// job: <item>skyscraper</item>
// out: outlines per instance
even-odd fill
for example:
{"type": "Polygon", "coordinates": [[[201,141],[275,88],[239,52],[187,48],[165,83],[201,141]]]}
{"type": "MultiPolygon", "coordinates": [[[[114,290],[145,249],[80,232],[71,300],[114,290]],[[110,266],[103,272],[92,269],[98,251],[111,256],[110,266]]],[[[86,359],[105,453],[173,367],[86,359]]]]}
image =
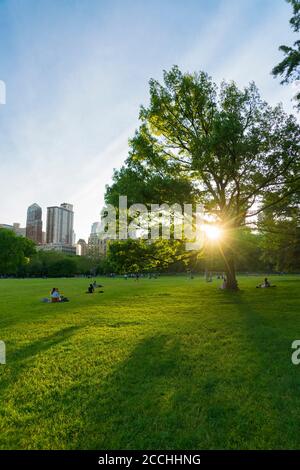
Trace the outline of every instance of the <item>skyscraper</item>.
{"type": "Polygon", "coordinates": [[[93,222],[91,229],[91,233],[88,240],[88,255],[94,257],[105,257],[107,253],[107,240],[102,238],[100,235],[101,222],[95,222],[94,224],[93,222]]]}
{"type": "Polygon", "coordinates": [[[77,243],[77,254],[81,256],[86,256],[88,251],[88,246],[85,240],[83,239],[79,239],[77,243]]]}
{"type": "Polygon", "coordinates": [[[70,204],[64,203],[59,206],[53,206],[47,208],[47,225],[46,240],[47,244],[54,244],[73,245],[73,221],[74,217],[73,206],[70,204]]]}
{"type": "Polygon", "coordinates": [[[38,244],[42,244],[42,210],[40,206],[35,203],[28,207],[27,213],[26,230],[26,237],[32,240],[38,244]]]}
{"type": "Polygon", "coordinates": [[[101,225],[101,223],[99,222],[95,222],[92,224],[91,231],[92,234],[99,233],[101,225]]]}

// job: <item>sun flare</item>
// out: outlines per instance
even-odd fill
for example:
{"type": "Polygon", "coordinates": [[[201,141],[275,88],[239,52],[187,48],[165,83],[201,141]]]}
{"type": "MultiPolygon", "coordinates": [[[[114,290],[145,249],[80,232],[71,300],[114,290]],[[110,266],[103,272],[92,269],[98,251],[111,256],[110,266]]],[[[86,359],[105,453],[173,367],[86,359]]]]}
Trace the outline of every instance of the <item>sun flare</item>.
{"type": "Polygon", "coordinates": [[[219,226],[206,224],[203,227],[204,232],[207,238],[212,241],[216,241],[220,239],[222,236],[222,230],[219,226]]]}

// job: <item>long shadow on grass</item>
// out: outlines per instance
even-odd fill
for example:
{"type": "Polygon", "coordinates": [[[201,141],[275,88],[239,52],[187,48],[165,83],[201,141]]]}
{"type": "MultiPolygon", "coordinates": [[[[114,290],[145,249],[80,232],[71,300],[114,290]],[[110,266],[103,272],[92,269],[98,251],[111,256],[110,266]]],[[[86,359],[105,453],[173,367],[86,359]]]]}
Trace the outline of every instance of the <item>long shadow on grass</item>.
{"type": "MultiPolygon", "coordinates": [[[[296,431],[298,418],[297,413],[300,403],[299,397],[300,377],[296,367],[291,364],[291,339],[289,322],[293,321],[293,315],[290,319],[287,311],[285,322],[281,315],[280,306],[275,302],[283,299],[265,295],[264,303],[253,304],[245,299],[243,291],[232,297],[232,302],[237,308],[244,322],[245,346],[249,351],[249,357],[252,357],[255,373],[252,377],[254,382],[249,383],[248,389],[258,400],[257,410],[264,419],[262,434],[262,439],[265,439],[265,447],[282,448],[298,448],[300,444],[296,431]],[[269,308],[274,304],[274,314],[269,308]],[[266,303],[270,304],[265,308],[266,303]]],[[[263,294],[271,294],[271,292],[263,292],[263,294]]]]}
{"type": "MultiPolygon", "coordinates": [[[[240,424],[243,412],[237,398],[236,383],[230,383],[230,376],[223,369],[223,365],[216,362],[217,357],[210,348],[211,355],[199,356],[200,365],[196,362],[196,358],[182,347],[180,336],[159,335],[142,340],[132,352],[129,358],[109,377],[102,384],[100,380],[92,384],[82,384],[78,387],[65,391],[59,399],[68,417],[73,411],[74,429],[68,429],[68,435],[72,436],[69,442],[62,443],[66,448],[97,449],[184,449],[206,448],[246,447],[244,439],[253,424],[245,422],[239,431],[234,431],[240,424]],[[79,395],[89,398],[83,402],[79,395]]],[[[48,408],[58,405],[49,403],[48,408]]],[[[53,408],[53,414],[57,413],[57,408],[53,408]]]]}
{"type": "MultiPolygon", "coordinates": [[[[262,302],[257,304],[253,302],[253,298],[247,301],[243,292],[233,294],[231,298],[232,304],[236,307],[240,314],[244,325],[244,332],[248,342],[251,342],[254,351],[258,353],[261,368],[267,371],[276,361],[274,355],[284,354],[286,358],[290,359],[290,345],[285,331],[281,328],[282,320],[278,316],[278,306],[272,297],[268,296],[262,302]],[[270,306],[266,306],[267,303],[274,305],[274,315],[271,314],[265,315],[270,306]]],[[[258,301],[262,299],[254,299],[258,301]]]]}
{"type": "Polygon", "coordinates": [[[78,329],[82,328],[82,324],[81,326],[72,326],[64,328],[48,336],[44,336],[33,342],[31,342],[27,345],[14,351],[10,351],[9,344],[7,348],[7,364],[5,367],[3,376],[0,376],[0,397],[4,390],[17,380],[19,375],[24,372],[24,368],[31,365],[31,361],[34,356],[43,352],[65,341],[73,335],[78,329]]]}
{"type": "Polygon", "coordinates": [[[77,330],[82,328],[82,325],[74,325],[69,327],[64,328],[48,336],[44,336],[36,341],[32,342],[25,346],[12,352],[9,356],[9,362],[13,364],[17,362],[24,362],[26,359],[41,353],[58,344],[66,340],[76,332],[77,330]]]}

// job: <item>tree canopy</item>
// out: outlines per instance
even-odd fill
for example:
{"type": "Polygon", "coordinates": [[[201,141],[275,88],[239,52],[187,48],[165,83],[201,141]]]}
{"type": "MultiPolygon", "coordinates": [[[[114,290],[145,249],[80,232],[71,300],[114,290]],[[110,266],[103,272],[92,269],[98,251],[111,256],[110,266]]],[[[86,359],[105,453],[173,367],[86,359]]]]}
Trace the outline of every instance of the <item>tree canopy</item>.
{"type": "Polygon", "coordinates": [[[16,274],[19,267],[27,264],[35,252],[35,243],[25,237],[17,236],[13,231],[1,228],[0,229],[0,275],[12,274],[16,274]]]}
{"type": "MultiPolygon", "coordinates": [[[[300,41],[299,39],[294,42],[293,46],[280,45],[279,50],[283,52],[285,57],[280,63],[273,68],[272,73],[275,77],[280,76],[282,77],[281,84],[284,84],[299,80],[300,80],[300,41]]],[[[286,0],[292,5],[293,11],[293,15],[290,20],[290,24],[294,32],[299,33],[300,29],[300,0],[286,0]]],[[[295,98],[298,102],[297,107],[300,111],[300,89],[296,94],[295,98]]]]}

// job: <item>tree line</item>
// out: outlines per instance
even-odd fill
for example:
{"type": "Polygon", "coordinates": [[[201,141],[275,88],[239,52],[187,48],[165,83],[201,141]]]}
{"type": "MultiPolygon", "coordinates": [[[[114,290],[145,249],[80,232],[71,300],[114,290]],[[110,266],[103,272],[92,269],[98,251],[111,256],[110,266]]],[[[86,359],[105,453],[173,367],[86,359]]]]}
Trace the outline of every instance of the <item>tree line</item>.
{"type": "MultiPolygon", "coordinates": [[[[108,275],[112,273],[118,274],[151,273],[182,273],[186,272],[201,273],[206,271],[223,272],[224,268],[224,261],[219,251],[208,245],[202,251],[186,252],[183,241],[159,240],[149,243],[145,240],[110,241],[106,258],[83,256],[73,256],[53,251],[37,251],[33,242],[23,237],[18,236],[10,230],[0,229],[0,277],[62,277],[108,275]]],[[[272,226],[272,237],[269,232],[254,233],[248,229],[240,232],[239,246],[236,269],[240,272],[265,272],[272,273],[283,272],[294,273],[299,272],[300,246],[300,233],[299,224],[295,226],[284,227],[291,235],[288,239],[282,230],[274,236],[273,231],[277,230],[272,226]]]]}
{"type": "Polygon", "coordinates": [[[35,277],[55,277],[64,276],[87,275],[95,273],[99,270],[100,261],[93,258],[67,255],[63,253],[52,251],[37,251],[36,246],[33,241],[21,236],[17,236],[13,231],[5,229],[0,229],[0,276],[35,277]]]}

